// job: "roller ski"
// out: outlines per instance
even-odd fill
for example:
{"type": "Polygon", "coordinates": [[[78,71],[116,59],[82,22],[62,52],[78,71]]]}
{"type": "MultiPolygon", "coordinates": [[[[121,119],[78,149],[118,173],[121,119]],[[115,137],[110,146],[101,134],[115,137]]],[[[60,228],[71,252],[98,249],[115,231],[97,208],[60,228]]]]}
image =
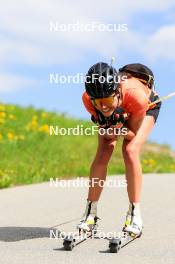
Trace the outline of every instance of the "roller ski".
{"type": "Polygon", "coordinates": [[[121,236],[117,238],[112,238],[109,243],[109,249],[110,253],[116,253],[122,248],[137,238],[138,238],[142,235],[142,231],[139,235],[133,234],[135,233],[126,232],[122,232],[121,236]]]}
{"type": "Polygon", "coordinates": [[[68,236],[64,238],[63,247],[65,250],[72,251],[74,247],[85,241],[90,238],[94,237],[96,235],[98,227],[97,222],[98,218],[99,219],[96,215],[96,203],[94,202],[90,202],[88,201],[85,213],[80,221],[77,226],[78,232],[78,236],[68,236]]]}
{"type": "Polygon", "coordinates": [[[130,204],[129,209],[129,210],[127,213],[126,220],[122,231],[119,237],[116,237],[109,240],[109,249],[110,253],[117,253],[120,249],[129,244],[129,243],[133,241],[137,238],[141,237],[143,227],[139,209],[137,205],[133,203],[134,204],[130,204]]]}

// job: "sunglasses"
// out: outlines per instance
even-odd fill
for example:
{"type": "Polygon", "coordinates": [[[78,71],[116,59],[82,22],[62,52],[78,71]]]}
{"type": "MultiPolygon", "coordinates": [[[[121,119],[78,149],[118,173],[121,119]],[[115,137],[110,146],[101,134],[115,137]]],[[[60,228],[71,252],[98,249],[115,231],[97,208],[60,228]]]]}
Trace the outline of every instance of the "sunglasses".
{"type": "Polygon", "coordinates": [[[94,99],[96,98],[91,98],[91,100],[94,106],[98,107],[100,108],[103,104],[109,106],[111,106],[114,102],[114,97],[117,95],[115,94],[112,95],[108,97],[102,98],[98,98],[94,99]]]}

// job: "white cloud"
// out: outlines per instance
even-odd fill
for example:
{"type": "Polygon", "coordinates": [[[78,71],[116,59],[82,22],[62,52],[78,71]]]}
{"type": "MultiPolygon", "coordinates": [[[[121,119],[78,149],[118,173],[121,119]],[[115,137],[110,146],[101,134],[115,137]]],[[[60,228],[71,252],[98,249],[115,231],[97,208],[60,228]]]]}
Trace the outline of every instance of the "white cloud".
{"type": "Polygon", "coordinates": [[[154,61],[154,60],[159,59],[171,60],[175,60],[175,54],[174,50],[175,44],[175,25],[168,25],[170,26],[166,26],[162,27],[156,32],[148,39],[147,44],[145,48],[145,52],[150,59],[154,61]]]}
{"type": "Polygon", "coordinates": [[[29,86],[36,84],[36,81],[22,77],[22,76],[12,74],[4,73],[5,74],[0,74],[0,93],[16,92],[27,87],[31,87],[29,86]]]}
{"type": "MultiPolygon", "coordinates": [[[[7,0],[1,5],[0,14],[1,21],[0,28],[4,33],[4,37],[1,42],[0,60],[5,64],[9,64],[10,62],[23,63],[37,65],[47,65],[55,63],[67,63],[81,58],[88,51],[95,51],[100,54],[108,56],[110,54],[118,53],[120,49],[126,50],[134,48],[138,48],[138,50],[143,51],[137,44],[142,39],[146,39],[143,34],[134,32],[130,28],[127,33],[119,33],[111,34],[107,32],[103,33],[99,32],[92,33],[72,32],[49,32],[49,22],[55,20],[66,23],[74,23],[78,20],[83,23],[87,23],[92,21],[96,21],[100,23],[128,23],[139,12],[157,12],[168,9],[175,5],[173,0],[154,0],[156,1],[149,0],[139,1],[141,0],[129,1],[131,0],[122,1],[110,0],[106,2],[99,0],[89,0],[86,5],[83,1],[77,0],[71,2],[67,0],[46,0],[41,2],[37,1],[29,0],[24,1],[18,0],[14,2],[7,0]]],[[[148,36],[148,42],[156,42],[152,36],[148,36]]],[[[148,43],[143,42],[143,47],[148,43]]]]}

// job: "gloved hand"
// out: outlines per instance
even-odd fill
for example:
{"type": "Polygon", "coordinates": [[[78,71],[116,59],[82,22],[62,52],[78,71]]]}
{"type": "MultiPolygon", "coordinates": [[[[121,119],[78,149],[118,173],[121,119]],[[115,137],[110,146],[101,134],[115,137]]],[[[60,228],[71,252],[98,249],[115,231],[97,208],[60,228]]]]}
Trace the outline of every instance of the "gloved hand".
{"type": "Polygon", "coordinates": [[[92,122],[94,122],[96,124],[100,127],[108,128],[110,127],[109,124],[109,120],[107,119],[110,119],[104,116],[103,115],[100,111],[96,110],[97,115],[96,118],[93,114],[91,117],[92,122]]]}
{"type": "Polygon", "coordinates": [[[125,121],[124,114],[120,113],[122,114],[119,114],[115,112],[111,115],[111,118],[110,116],[111,127],[120,128],[124,125],[125,121]]]}
{"type": "Polygon", "coordinates": [[[97,113],[97,117],[91,116],[91,119],[93,122],[101,127],[106,128],[106,129],[110,127],[121,128],[125,122],[128,116],[128,114],[124,113],[123,109],[119,108],[117,109],[116,109],[110,117],[105,117],[100,111],[96,111],[97,113]]]}

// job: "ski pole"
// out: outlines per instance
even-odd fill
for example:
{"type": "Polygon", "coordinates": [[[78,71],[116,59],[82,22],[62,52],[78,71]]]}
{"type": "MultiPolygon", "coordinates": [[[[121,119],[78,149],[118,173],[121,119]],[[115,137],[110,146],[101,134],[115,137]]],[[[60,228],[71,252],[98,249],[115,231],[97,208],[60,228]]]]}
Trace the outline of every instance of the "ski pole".
{"type": "Polygon", "coordinates": [[[111,59],[110,64],[111,68],[112,66],[116,60],[115,56],[114,55],[111,59]]]}
{"type": "Polygon", "coordinates": [[[153,102],[149,104],[149,109],[151,109],[154,105],[155,107],[155,103],[156,104],[163,101],[168,99],[172,97],[173,96],[175,96],[175,92],[171,93],[169,95],[161,97],[153,102]]]}
{"type": "MultiPolygon", "coordinates": [[[[149,104],[149,109],[153,108],[157,103],[161,102],[170,98],[174,96],[175,96],[175,92],[171,93],[169,95],[160,97],[160,98],[149,104]]],[[[130,115],[129,113],[128,113],[124,113],[124,115],[123,115],[126,120],[130,115]]]]}

